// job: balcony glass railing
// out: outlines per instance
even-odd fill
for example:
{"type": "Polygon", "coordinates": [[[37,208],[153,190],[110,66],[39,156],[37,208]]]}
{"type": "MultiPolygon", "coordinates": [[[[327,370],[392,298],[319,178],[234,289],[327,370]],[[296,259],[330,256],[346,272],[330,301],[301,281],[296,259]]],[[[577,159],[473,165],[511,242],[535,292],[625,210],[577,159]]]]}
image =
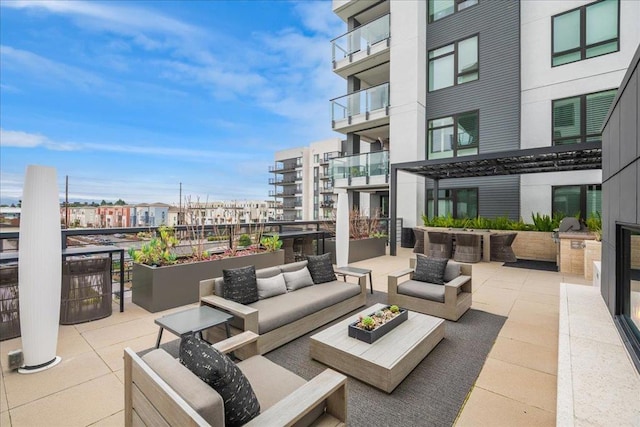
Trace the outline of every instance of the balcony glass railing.
{"type": "Polygon", "coordinates": [[[349,117],[367,113],[386,108],[389,106],[389,82],[379,85],[331,100],[332,108],[332,120],[335,121],[345,119],[349,117]]]}
{"type": "Polygon", "coordinates": [[[390,15],[387,14],[373,21],[359,27],[333,40],[332,42],[333,62],[338,61],[350,55],[363,50],[367,50],[373,45],[382,41],[387,40],[390,36],[390,15]]]}
{"type": "Polygon", "coordinates": [[[389,151],[379,151],[377,152],[365,153],[333,159],[330,164],[330,168],[333,180],[338,179],[364,177],[381,176],[388,175],[389,171],[389,151]]]}

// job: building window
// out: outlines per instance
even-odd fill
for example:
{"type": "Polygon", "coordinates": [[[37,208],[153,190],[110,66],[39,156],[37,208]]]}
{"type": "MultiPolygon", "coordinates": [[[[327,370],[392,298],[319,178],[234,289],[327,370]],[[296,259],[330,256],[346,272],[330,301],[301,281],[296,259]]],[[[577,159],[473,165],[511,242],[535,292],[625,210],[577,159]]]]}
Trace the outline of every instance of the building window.
{"type": "Polygon", "coordinates": [[[428,52],[429,63],[429,91],[433,91],[455,85],[477,80],[479,76],[478,55],[478,37],[477,35],[428,52]]]}
{"type": "Polygon", "coordinates": [[[602,0],[552,17],[552,66],[557,66],[598,56],[618,51],[619,47],[619,0],[602,0]]]}
{"type": "Polygon", "coordinates": [[[602,211],[602,202],[601,185],[586,185],[554,186],[552,189],[552,210],[554,214],[558,213],[567,216],[578,217],[584,220],[590,218],[600,216],[602,211]]]}
{"type": "Polygon", "coordinates": [[[428,149],[427,158],[432,159],[447,158],[468,155],[473,155],[478,154],[479,140],[479,111],[471,111],[452,116],[435,119],[428,121],[428,149]]]}
{"type": "MultiPolygon", "coordinates": [[[[454,218],[476,218],[478,215],[478,188],[470,188],[466,189],[440,189],[438,195],[438,216],[446,216],[450,215],[454,218]]],[[[433,218],[433,207],[434,203],[433,196],[433,190],[427,190],[427,210],[429,218],[433,218]]]]}
{"type": "Polygon", "coordinates": [[[605,117],[616,94],[616,89],[601,92],[577,96],[553,101],[552,111],[553,117],[553,145],[563,145],[584,142],[601,141],[601,135],[600,131],[605,117]]]}
{"type": "Polygon", "coordinates": [[[479,0],[429,0],[428,4],[429,10],[429,23],[433,22],[477,4],[479,0]]]}
{"type": "Polygon", "coordinates": [[[616,225],[616,252],[615,256],[616,262],[616,317],[623,333],[625,345],[632,355],[636,365],[640,370],[640,313],[640,227],[629,225],[616,225]]]}

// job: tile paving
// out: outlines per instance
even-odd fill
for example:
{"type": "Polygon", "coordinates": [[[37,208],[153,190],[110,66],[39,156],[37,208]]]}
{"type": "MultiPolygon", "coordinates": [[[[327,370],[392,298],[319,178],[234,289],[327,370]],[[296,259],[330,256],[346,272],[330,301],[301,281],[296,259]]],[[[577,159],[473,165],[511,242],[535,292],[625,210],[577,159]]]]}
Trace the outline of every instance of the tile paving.
{"type": "MultiPolygon", "coordinates": [[[[457,425],[555,425],[559,295],[561,282],[591,284],[582,278],[563,274],[502,267],[501,263],[482,263],[473,264],[474,308],[508,317],[476,383],[458,417],[457,425]]],[[[137,351],[152,347],[158,334],[154,318],[185,307],[158,313],[149,313],[127,300],[124,313],[119,313],[114,305],[114,314],[105,319],[78,325],[60,327],[58,350],[64,361],[57,367],[34,375],[20,375],[7,368],[7,352],[20,347],[20,338],[0,342],[0,425],[17,427],[39,425],[90,426],[123,426],[123,384],[122,349],[128,346],[137,351]]],[[[354,263],[355,267],[372,268],[374,289],[386,292],[387,274],[408,265],[411,249],[399,248],[397,257],[386,256],[354,263]]],[[[171,333],[163,335],[163,342],[176,339],[171,333]]]]}

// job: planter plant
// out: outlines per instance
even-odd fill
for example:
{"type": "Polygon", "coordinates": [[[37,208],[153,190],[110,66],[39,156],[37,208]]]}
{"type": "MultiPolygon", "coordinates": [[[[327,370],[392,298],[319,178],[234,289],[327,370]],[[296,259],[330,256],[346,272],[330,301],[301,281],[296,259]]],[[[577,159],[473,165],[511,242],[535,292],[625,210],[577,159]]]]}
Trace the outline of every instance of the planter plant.
{"type": "MultiPolygon", "coordinates": [[[[196,233],[195,243],[191,240],[191,252],[181,256],[177,255],[178,241],[172,227],[160,227],[156,236],[139,249],[130,249],[129,254],[134,262],[132,272],[132,302],[151,312],[155,312],[193,303],[199,301],[199,281],[223,275],[223,270],[253,265],[258,269],[284,264],[284,252],[278,249],[282,243],[277,237],[272,239],[266,244],[250,244],[246,247],[240,248],[240,234],[236,233],[229,248],[216,252],[204,251],[204,243],[208,240],[203,231],[196,233]]],[[[255,241],[264,241],[261,237],[261,231],[258,227],[255,241]]]]}
{"type": "Polygon", "coordinates": [[[359,316],[359,320],[349,325],[348,330],[349,336],[371,344],[400,324],[408,319],[408,311],[400,308],[396,305],[392,305],[383,308],[367,316],[359,316]]]}

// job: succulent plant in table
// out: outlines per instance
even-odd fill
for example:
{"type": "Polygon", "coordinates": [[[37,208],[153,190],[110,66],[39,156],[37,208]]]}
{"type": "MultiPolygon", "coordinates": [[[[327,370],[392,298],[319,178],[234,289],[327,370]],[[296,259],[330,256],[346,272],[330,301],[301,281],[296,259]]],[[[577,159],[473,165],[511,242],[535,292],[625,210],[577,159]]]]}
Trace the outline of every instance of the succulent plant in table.
{"type": "Polygon", "coordinates": [[[366,316],[362,318],[361,322],[363,329],[367,330],[371,330],[375,328],[376,323],[374,319],[370,316],[366,316]]]}

